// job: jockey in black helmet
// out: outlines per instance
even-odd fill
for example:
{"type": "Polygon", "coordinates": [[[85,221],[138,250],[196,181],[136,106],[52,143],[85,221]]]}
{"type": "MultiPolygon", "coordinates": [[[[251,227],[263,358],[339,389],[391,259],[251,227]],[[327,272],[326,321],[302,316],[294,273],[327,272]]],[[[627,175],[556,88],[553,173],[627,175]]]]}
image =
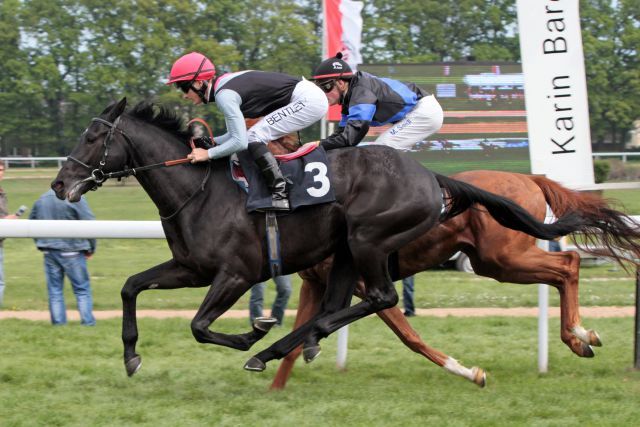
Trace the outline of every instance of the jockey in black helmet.
{"type": "Polygon", "coordinates": [[[353,72],[351,68],[342,58],[339,52],[336,56],[323,61],[314,72],[312,80],[324,91],[330,105],[340,104],[342,116],[338,129],[330,136],[319,143],[326,149],[331,149],[358,145],[366,135],[370,126],[393,125],[370,144],[383,145],[406,150],[439,130],[443,122],[443,111],[435,97],[412,83],[406,83],[386,78],[380,78],[365,72],[353,72]]]}

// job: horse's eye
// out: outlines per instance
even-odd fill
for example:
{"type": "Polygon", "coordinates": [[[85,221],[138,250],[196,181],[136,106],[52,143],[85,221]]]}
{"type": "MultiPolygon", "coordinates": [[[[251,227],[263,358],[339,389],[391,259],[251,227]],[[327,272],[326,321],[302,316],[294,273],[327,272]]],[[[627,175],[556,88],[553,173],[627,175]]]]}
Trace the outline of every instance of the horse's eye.
{"type": "Polygon", "coordinates": [[[83,134],[82,136],[88,144],[90,144],[96,141],[98,135],[94,132],[93,133],[89,133],[87,129],[83,134]]]}

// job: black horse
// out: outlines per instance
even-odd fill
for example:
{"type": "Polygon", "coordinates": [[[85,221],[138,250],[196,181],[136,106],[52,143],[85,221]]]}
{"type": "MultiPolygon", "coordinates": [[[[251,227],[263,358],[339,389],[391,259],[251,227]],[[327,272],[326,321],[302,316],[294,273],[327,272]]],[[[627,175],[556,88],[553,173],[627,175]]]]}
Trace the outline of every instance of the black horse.
{"type": "MultiPolygon", "coordinates": [[[[122,290],[124,360],[128,375],[133,375],[141,366],[141,357],[134,351],[138,336],[136,320],[136,297],[143,290],[211,286],[191,324],[192,333],[198,342],[218,344],[246,351],[267,333],[272,323],[254,323],[252,332],[236,335],[213,332],[209,326],[227,310],[254,284],[269,278],[264,215],[245,211],[246,194],[231,180],[228,158],[202,164],[154,168],[169,159],[183,158],[189,153],[188,138],[175,114],[161,107],[141,103],[126,113],[126,98],[108,108],[91,122],[52,184],[58,197],[78,201],[83,193],[96,188],[107,178],[133,174],[157,206],[173,259],[128,278],[122,290]]],[[[547,240],[576,230],[583,220],[570,215],[551,225],[542,224],[513,202],[466,184],[432,173],[410,158],[386,147],[333,150],[328,156],[336,202],[301,209],[279,218],[283,275],[313,266],[333,253],[337,253],[332,282],[327,292],[327,307],[339,307],[316,331],[312,325],[281,342],[271,351],[249,361],[246,369],[263,370],[265,361],[284,355],[308,336],[314,342],[341,326],[366,315],[395,305],[398,300],[388,270],[388,255],[423,234],[441,221],[456,215],[476,203],[482,203],[501,224],[547,240]],[[367,285],[367,295],[362,303],[347,309],[356,275],[362,275],[367,285]],[[442,216],[443,190],[447,197],[447,212],[442,216]]]]}

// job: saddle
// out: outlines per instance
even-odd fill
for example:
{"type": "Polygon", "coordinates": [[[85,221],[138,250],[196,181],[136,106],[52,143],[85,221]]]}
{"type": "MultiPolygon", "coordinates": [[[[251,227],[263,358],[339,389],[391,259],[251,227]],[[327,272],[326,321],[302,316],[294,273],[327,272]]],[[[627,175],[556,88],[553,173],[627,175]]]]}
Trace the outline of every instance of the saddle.
{"type": "MultiPolygon", "coordinates": [[[[275,156],[280,164],[280,168],[289,185],[289,199],[292,212],[303,206],[311,206],[335,201],[335,196],[331,184],[326,151],[315,143],[307,143],[294,152],[275,156]]],[[[248,212],[258,211],[268,209],[271,205],[271,194],[263,180],[259,170],[248,152],[244,151],[230,157],[230,167],[232,178],[247,194],[246,208],[248,212]]]]}

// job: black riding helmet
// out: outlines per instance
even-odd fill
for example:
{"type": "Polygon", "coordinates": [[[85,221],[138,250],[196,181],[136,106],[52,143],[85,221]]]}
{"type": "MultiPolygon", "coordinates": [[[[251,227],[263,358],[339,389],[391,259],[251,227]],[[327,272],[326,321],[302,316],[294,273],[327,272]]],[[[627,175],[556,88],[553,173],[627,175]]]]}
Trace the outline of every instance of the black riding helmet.
{"type": "Polygon", "coordinates": [[[343,56],[341,52],[338,52],[335,57],[329,58],[320,63],[314,71],[312,79],[317,82],[321,82],[327,80],[338,80],[336,79],[348,80],[352,78],[354,74],[351,68],[342,58],[343,56]]]}

